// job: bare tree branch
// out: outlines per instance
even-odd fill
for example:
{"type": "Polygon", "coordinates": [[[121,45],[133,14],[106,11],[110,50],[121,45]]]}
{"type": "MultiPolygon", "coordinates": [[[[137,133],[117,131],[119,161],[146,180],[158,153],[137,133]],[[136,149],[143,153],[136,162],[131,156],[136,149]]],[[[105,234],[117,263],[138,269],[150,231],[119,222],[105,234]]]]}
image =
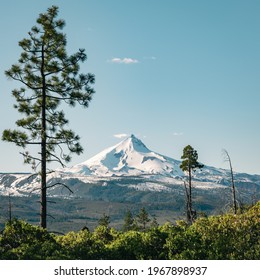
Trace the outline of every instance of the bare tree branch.
{"type": "Polygon", "coordinates": [[[237,214],[238,207],[236,197],[236,190],[234,180],[234,175],[232,166],[231,159],[228,152],[226,151],[228,150],[223,149],[222,151],[224,158],[225,161],[229,163],[231,178],[232,195],[233,201],[233,208],[234,214],[237,214]]]}

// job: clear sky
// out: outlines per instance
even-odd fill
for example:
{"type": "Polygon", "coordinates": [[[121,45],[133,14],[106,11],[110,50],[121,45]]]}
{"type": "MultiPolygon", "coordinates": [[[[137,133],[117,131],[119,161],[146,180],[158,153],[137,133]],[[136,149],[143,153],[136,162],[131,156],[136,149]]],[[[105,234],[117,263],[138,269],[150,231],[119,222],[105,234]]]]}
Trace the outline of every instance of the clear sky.
{"type": "MultiPolygon", "coordinates": [[[[17,62],[21,51],[17,42],[26,37],[29,30],[34,25],[39,14],[46,11],[52,4],[60,7],[59,17],[66,20],[64,31],[67,35],[69,55],[81,48],[85,48],[89,59],[81,66],[81,72],[90,72],[95,74],[96,78],[95,88],[96,92],[88,109],[76,108],[66,108],[65,113],[70,120],[70,127],[81,136],[84,153],[80,156],[74,156],[70,165],[84,161],[107,147],[115,144],[120,141],[120,134],[135,134],[152,150],[179,160],[184,147],[189,144],[198,151],[200,161],[208,165],[224,168],[228,168],[220,152],[224,147],[230,154],[235,171],[260,174],[260,15],[260,0],[254,0],[73,0],[39,1],[31,0],[9,0],[0,2],[0,29],[1,35],[0,52],[1,56],[0,69],[0,131],[9,128],[15,128],[15,121],[20,117],[13,107],[14,99],[11,95],[11,90],[17,87],[16,83],[6,79],[4,72],[17,62]]],[[[0,141],[0,172],[30,171],[30,167],[23,164],[23,160],[18,148],[13,144],[0,141]]]]}

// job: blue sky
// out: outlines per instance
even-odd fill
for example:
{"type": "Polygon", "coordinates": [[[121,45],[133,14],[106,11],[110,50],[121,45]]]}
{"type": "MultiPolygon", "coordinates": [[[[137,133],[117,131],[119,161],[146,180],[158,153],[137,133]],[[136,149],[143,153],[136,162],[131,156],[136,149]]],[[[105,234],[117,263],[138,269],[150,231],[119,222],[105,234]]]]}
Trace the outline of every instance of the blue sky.
{"type": "MultiPolygon", "coordinates": [[[[260,50],[260,1],[255,0],[159,0],[74,0],[60,1],[10,0],[0,4],[1,59],[0,68],[0,131],[9,128],[15,128],[15,121],[20,117],[13,107],[14,100],[10,92],[18,85],[6,79],[3,72],[18,60],[21,50],[18,46],[18,41],[26,37],[27,33],[34,24],[38,15],[52,5],[57,5],[60,9],[59,17],[66,20],[64,31],[67,35],[68,44],[67,48],[69,55],[84,47],[89,58],[81,67],[81,72],[90,72],[95,74],[96,78],[95,88],[96,92],[88,109],[76,108],[66,108],[65,113],[70,120],[70,127],[80,135],[85,154],[74,156],[70,165],[86,160],[108,146],[116,144],[120,139],[113,135],[135,133],[150,149],[179,160],[184,147],[189,144],[198,151],[200,161],[205,164],[228,169],[220,152],[224,147],[230,154],[235,171],[260,174],[260,50]]],[[[25,165],[18,149],[13,144],[0,141],[0,172],[30,171],[30,167],[25,165]]]]}

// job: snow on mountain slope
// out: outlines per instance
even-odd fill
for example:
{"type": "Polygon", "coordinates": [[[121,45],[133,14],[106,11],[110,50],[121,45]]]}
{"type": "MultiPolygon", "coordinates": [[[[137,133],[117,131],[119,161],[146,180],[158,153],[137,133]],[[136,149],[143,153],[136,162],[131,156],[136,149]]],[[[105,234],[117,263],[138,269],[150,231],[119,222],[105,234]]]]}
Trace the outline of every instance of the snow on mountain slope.
{"type": "MultiPolygon", "coordinates": [[[[70,187],[74,196],[93,198],[98,197],[109,188],[109,197],[113,196],[118,197],[118,191],[125,193],[127,189],[143,191],[149,191],[183,194],[183,181],[187,178],[180,168],[180,161],[171,158],[154,152],[149,149],[137,138],[133,134],[113,147],[108,148],[84,162],[69,168],[60,169],[48,175],[47,180],[48,186],[56,185],[48,190],[48,195],[66,197],[71,194],[56,183],[63,183],[70,187]]],[[[230,191],[230,171],[208,166],[204,166],[203,170],[197,170],[193,175],[192,183],[195,189],[202,192],[207,191],[214,193],[214,195],[223,189],[230,191]]],[[[0,195],[6,195],[11,194],[17,196],[22,196],[30,194],[40,194],[40,177],[27,174],[8,174],[0,173],[0,195]]],[[[260,175],[252,175],[241,173],[235,173],[235,183],[241,193],[244,192],[249,202],[251,197],[255,196],[260,197],[260,175]]],[[[130,199],[126,194],[126,199],[130,199]]]]}
{"type": "Polygon", "coordinates": [[[179,166],[179,161],[177,161],[168,157],[161,155],[150,150],[137,138],[133,135],[130,136],[118,144],[105,150],[86,161],[71,168],[64,169],[65,172],[74,174],[76,173],[84,175],[107,176],[109,177],[114,175],[119,176],[124,176],[129,175],[134,176],[150,174],[157,174],[169,176],[183,176],[183,173],[179,166]]]}

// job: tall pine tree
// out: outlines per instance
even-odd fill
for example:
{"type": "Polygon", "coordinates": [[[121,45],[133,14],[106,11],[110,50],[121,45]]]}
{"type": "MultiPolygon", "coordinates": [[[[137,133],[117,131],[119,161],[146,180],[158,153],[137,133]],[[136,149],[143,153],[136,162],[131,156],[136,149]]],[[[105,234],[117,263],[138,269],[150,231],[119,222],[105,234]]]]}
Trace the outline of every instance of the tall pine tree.
{"type": "Polygon", "coordinates": [[[187,198],[186,206],[187,218],[188,222],[192,223],[196,216],[196,211],[193,209],[192,204],[192,172],[196,170],[197,168],[201,169],[204,165],[199,163],[198,160],[198,155],[197,151],[193,149],[190,145],[187,145],[183,150],[183,154],[181,158],[183,160],[180,166],[180,167],[184,172],[188,172],[188,190],[185,183],[186,198],[187,198]]]}
{"type": "Polygon", "coordinates": [[[77,103],[87,108],[94,92],[91,85],[95,83],[95,78],[93,74],[79,74],[80,62],[84,62],[87,58],[84,48],[74,54],[69,56],[66,51],[66,36],[62,31],[65,25],[65,21],[61,19],[57,19],[58,11],[58,6],[52,6],[44,13],[39,15],[36,26],[32,27],[28,37],[20,41],[19,46],[23,49],[17,64],[12,65],[11,69],[5,72],[7,77],[21,83],[23,87],[13,90],[12,93],[16,100],[14,107],[24,116],[15,123],[21,129],[15,130],[5,129],[1,138],[5,141],[12,142],[23,149],[24,162],[32,165],[33,169],[38,173],[41,179],[41,194],[40,225],[45,229],[47,225],[47,205],[46,194],[48,187],[46,181],[46,176],[50,171],[46,166],[52,162],[57,162],[63,166],[71,160],[70,153],[80,154],[83,150],[79,142],[80,137],[67,127],[68,122],[62,109],[58,109],[64,102],[74,107],[77,103]],[[24,150],[28,145],[35,146],[39,146],[39,150],[36,155],[24,150]]]}

